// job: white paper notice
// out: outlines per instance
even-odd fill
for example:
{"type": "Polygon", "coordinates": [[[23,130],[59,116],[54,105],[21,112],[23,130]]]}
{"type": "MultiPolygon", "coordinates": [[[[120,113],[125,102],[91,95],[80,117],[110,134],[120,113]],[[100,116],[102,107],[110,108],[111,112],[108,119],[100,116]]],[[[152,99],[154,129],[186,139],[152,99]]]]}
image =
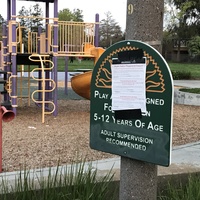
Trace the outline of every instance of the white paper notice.
{"type": "Polygon", "coordinates": [[[146,80],[145,82],[146,76],[146,64],[144,63],[137,64],[133,63],[135,64],[113,64],[111,68],[112,68],[112,110],[124,110],[137,109],[141,109],[142,112],[146,112],[146,80]]]}

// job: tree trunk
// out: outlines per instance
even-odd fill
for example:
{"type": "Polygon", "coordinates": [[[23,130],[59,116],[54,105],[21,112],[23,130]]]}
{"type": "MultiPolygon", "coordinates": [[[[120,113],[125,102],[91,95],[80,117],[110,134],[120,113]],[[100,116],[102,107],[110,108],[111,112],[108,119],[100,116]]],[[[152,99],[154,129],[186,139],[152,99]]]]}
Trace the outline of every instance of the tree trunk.
{"type": "Polygon", "coordinates": [[[178,40],[177,53],[177,57],[176,61],[179,62],[180,62],[180,49],[181,43],[179,38],[178,40]]]}
{"type": "MultiPolygon", "coordinates": [[[[155,48],[160,52],[162,51],[162,47],[161,43],[163,34],[163,20],[164,4],[164,0],[127,0],[127,9],[126,32],[126,40],[140,40],[148,43],[155,48]]],[[[153,164],[140,161],[123,157],[121,158],[120,181],[120,200],[131,200],[129,199],[140,200],[157,199],[157,166],[153,164]]]]}
{"type": "Polygon", "coordinates": [[[127,0],[127,11],[126,32],[126,39],[129,39],[140,40],[148,43],[154,47],[160,52],[162,51],[161,44],[163,36],[163,22],[164,4],[164,0],[127,0]]]}

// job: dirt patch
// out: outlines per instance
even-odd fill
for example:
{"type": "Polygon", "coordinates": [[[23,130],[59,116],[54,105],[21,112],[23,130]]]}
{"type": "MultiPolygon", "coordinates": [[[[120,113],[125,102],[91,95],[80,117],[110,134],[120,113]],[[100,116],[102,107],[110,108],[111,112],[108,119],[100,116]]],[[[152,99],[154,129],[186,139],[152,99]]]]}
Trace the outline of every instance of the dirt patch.
{"type": "MultiPolygon", "coordinates": [[[[33,102],[29,108],[27,105],[27,100],[25,99],[17,110],[17,117],[12,121],[8,123],[3,122],[3,171],[13,171],[18,170],[25,165],[28,168],[39,168],[43,167],[56,166],[58,162],[62,165],[70,162],[75,159],[83,158],[87,157],[87,160],[96,160],[114,157],[116,155],[113,155],[90,149],[89,145],[90,107],[90,102],[86,100],[58,100],[58,114],[57,118],[52,115],[46,115],[45,120],[45,124],[41,124],[41,108],[37,107],[33,102]]],[[[176,105],[174,107],[173,132],[173,146],[180,145],[200,140],[200,128],[199,119],[200,107],[196,106],[176,105]]]]}

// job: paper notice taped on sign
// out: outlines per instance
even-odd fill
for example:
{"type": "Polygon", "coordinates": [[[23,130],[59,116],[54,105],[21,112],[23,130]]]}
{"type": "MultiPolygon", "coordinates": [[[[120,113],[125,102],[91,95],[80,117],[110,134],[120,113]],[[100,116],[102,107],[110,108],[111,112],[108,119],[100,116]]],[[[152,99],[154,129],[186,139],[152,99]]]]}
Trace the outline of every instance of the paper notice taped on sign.
{"type": "Polygon", "coordinates": [[[112,110],[116,111],[120,110],[141,109],[142,112],[146,112],[146,81],[145,83],[146,75],[146,63],[135,63],[133,64],[113,64],[112,67],[112,110]]]}

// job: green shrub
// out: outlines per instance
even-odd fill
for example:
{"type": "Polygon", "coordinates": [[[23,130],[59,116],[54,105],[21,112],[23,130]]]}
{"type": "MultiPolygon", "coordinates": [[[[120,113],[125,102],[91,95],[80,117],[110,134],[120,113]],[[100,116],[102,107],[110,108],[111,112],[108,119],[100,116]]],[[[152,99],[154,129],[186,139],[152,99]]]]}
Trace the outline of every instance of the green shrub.
{"type": "MultiPolygon", "coordinates": [[[[48,177],[42,176],[42,171],[39,177],[37,176],[36,180],[31,177],[29,171],[21,172],[18,177],[15,181],[14,187],[9,187],[8,182],[2,179],[0,186],[0,199],[3,200],[97,200],[110,199],[108,200],[116,199],[117,193],[114,192],[110,193],[113,175],[110,170],[105,176],[99,176],[96,169],[92,168],[91,164],[87,169],[84,163],[85,162],[72,164],[70,168],[66,168],[61,170],[58,167],[53,175],[51,168],[49,170],[48,177]]],[[[112,191],[116,190],[112,188],[112,191]]]]}
{"type": "Polygon", "coordinates": [[[189,50],[189,55],[193,58],[200,56],[200,36],[195,36],[190,39],[192,40],[189,40],[187,45],[189,50]]]}
{"type": "Polygon", "coordinates": [[[172,76],[174,80],[187,80],[191,79],[191,72],[187,71],[172,71],[172,76]]]}
{"type": "Polygon", "coordinates": [[[183,92],[191,93],[200,94],[200,88],[180,88],[179,90],[183,92]]]}
{"type": "Polygon", "coordinates": [[[164,195],[161,196],[157,199],[162,200],[199,200],[200,198],[200,177],[197,175],[190,175],[186,184],[180,182],[177,187],[177,185],[172,183],[169,183],[167,189],[166,187],[166,191],[164,191],[164,195]]]}

